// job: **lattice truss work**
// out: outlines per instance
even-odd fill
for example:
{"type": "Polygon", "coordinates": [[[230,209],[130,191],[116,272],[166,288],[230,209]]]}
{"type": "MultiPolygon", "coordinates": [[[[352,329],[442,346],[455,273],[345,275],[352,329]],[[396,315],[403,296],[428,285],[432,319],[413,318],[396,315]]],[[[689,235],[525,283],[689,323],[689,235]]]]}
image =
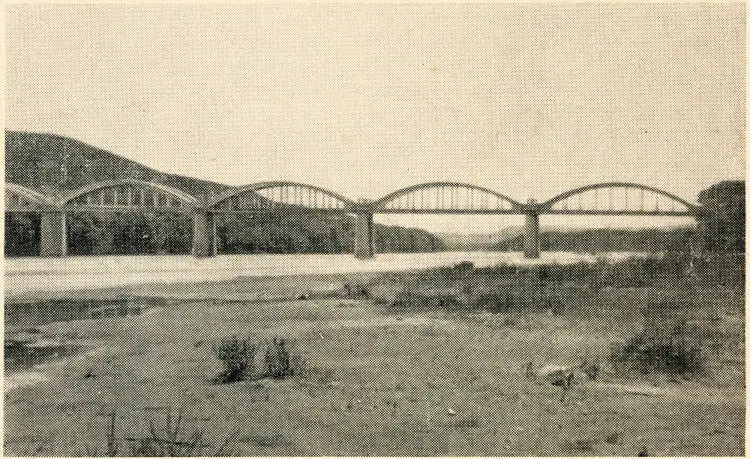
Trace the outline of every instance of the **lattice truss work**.
{"type": "Polygon", "coordinates": [[[124,183],[99,186],[95,188],[81,191],[72,196],[68,197],[65,203],[66,208],[109,209],[125,210],[130,209],[175,210],[187,210],[193,206],[195,198],[167,187],[136,183],[124,183]]]}
{"type": "Polygon", "coordinates": [[[628,186],[611,186],[584,190],[559,199],[548,208],[553,211],[566,212],[590,212],[605,213],[609,212],[616,213],[622,212],[665,213],[689,213],[691,209],[681,201],[661,192],[640,187],[628,186]]]}
{"type": "Polygon", "coordinates": [[[516,202],[498,193],[479,187],[460,184],[430,184],[422,186],[413,187],[395,192],[376,202],[376,208],[380,210],[393,211],[447,211],[470,212],[493,211],[510,211],[517,207],[516,202]]]}
{"type": "Polygon", "coordinates": [[[255,186],[232,194],[217,201],[212,207],[215,211],[238,211],[289,210],[344,211],[351,207],[351,203],[344,198],[326,190],[302,184],[282,184],[269,186],[255,186]]]}

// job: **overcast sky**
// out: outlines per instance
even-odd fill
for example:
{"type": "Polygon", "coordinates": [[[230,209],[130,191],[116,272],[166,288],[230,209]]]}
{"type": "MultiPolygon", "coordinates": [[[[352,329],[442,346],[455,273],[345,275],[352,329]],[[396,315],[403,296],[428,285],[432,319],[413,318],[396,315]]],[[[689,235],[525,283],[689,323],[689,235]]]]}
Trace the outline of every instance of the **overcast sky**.
{"type": "MultiPolygon", "coordinates": [[[[744,177],[745,57],[744,4],[613,5],[529,4],[410,6],[386,5],[231,5],[155,6],[17,5],[6,7],[7,58],[6,121],[7,129],[49,132],[73,137],[161,170],[237,185],[272,179],[294,180],[319,185],[353,198],[376,198],[401,187],[428,181],[462,181],[491,188],[524,202],[529,196],[543,200],[575,187],[602,181],[632,181],[662,188],[694,202],[699,191],[720,180],[744,177]]],[[[483,230],[521,222],[520,218],[419,217],[378,218],[378,221],[408,223],[434,230],[483,230]]]]}

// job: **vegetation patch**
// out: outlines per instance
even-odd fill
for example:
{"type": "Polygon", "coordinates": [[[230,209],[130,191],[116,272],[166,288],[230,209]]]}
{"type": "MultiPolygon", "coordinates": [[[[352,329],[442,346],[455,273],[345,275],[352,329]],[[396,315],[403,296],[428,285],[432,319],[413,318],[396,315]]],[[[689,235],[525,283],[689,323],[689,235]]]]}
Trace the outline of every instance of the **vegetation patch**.
{"type": "Polygon", "coordinates": [[[287,341],[282,338],[274,337],[273,339],[266,342],[266,350],[264,360],[264,376],[276,379],[284,379],[299,374],[302,368],[302,360],[299,354],[291,355],[287,345],[287,341]]]}
{"type": "Polygon", "coordinates": [[[289,341],[283,338],[277,337],[264,341],[256,342],[250,338],[240,339],[235,335],[223,339],[213,347],[213,354],[224,364],[224,370],[214,379],[218,383],[230,383],[245,380],[253,380],[267,377],[275,379],[284,379],[301,373],[304,366],[301,356],[297,353],[291,351],[289,341]],[[256,356],[260,355],[259,351],[263,351],[262,362],[257,372],[256,356]]]}
{"type": "Polygon", "coordinates": [[[222,339],[218,344],[213,347],[213,354],[224,364],[224,371],[216,377],[216,382],[223,383],[229,383],[251,378],[254,371],[254,361],[257,348],[256,344],[248,339],[240,340],[236,335],[231,337],[222,339]]]}
{"type": "Polygon", "coordinates": [[[134,436],[125,435],[121,437],[117,435],[115,410],[110,414],[106,435],[106,448],[101,454],[98,448],[92,449],[88,448],[87,455],[92,456],[105,456],[112,457],[120,455],[135,457],[184,457],[207,456],[220,456],[227,455],[226,448],[235,435],[230,435],[216,448],[211,449],[212,443],[206,442],[204,430],[198,428],[189,430],[184,423],[184,418],[182,408],[174,418],[170,407],[163,425],[156,424],[152,419],[149,423],[148,435],[134,436]]]}
{"type": "Polygon", "coordinates": [[[623,364],[631,367],[645,374],[657,371],[667,373],[682,375],[700,373],[705,369],[705,357],[702,351],[700,344],[687,330],[684,321],[668,330],[662,329],[646,329],[636,334],[623,343],[614,345],[610,357],[611,362],[616,366],[621,368],[623,364]]]}

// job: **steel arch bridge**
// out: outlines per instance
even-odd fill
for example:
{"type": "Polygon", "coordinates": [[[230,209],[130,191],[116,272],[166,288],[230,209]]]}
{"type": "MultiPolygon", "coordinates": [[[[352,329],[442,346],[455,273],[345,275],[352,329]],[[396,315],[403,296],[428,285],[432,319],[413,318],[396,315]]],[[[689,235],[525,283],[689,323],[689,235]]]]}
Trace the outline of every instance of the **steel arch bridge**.
{"type": "Polygon", "coordinates": [[[539,216],[543,214],[574,215],[663,216],[694,216],[700,211],[700,207],[662,189],[631,182],[612,182],[593,184],[569,190],[542,202],[531,199],[523,203],[491,189],[471,184],[455,182],[430,182],[402,188],[375,200],[352,200],[340,194],[322,187],[290,181],[267,181],[234,188],[211,198],[197,197],[163,184],[132,179],[124,179],[94,183],[60,197],[44,194],[17,184],[5,183],[5,212],[41,214],[40,237],[40,256],[63,256],[67,254],[67,214],[78,212],[173,212],[190,214],[193,218],[193,255],[199,257],[217,255],[215,215],[272,212],[312,212],[356,215],[355,236],[355,257],[370,258],[375,255],[373,214],[430,214],[525,215],[524,257],[539,258],[539,216]]]}

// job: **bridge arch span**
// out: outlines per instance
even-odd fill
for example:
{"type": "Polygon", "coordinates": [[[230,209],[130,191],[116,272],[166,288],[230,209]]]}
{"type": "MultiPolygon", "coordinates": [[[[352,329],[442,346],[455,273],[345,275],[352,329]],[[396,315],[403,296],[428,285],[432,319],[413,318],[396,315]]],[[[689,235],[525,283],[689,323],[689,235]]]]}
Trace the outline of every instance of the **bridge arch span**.
{"type": "Polygon", "coordinates": [[[29,188],[14,183],[6,182],[5,187],[5,212],[37,212],[45,210],[53,210],[55,207],[53,201],[46,196],[29,188]]]}
{"type": "Polygon", "coordinates": [[[290,181],[267,181],[248,185],[232,189],[211,200],[207,205],[208,210],[217,212],[228,211],[251,211],[270,210],[280,208],[295,208],[320,211],[337,211],[344,212],[351,211],[355,206],[355,202],[340,194],[324,188],[302,183],[290,181]]]}
{"type": "Polygon", "coordinates": [[[581,213],[614,214],[621,213],[636,214],[691,215],[697,212],[698,206],[664,190],[642,184],[629,182],[608,182],[589,185],[573,189],[560,194],[539,205],[539,213],[581,213]],[[609,192],[604,205],[599,201],[598,190],[605,190],[609,192]],[[613,203],[613,191],[617,189],[621,190],[618,203],[613,203]],[[583,195],[593,195],[593,203],[591,199],[584,205],[581,200],[583,195]],[[669,205],[660,207],[659,197],[665,198],[669,205]],[[579,198],[577,203],[569,201],[576,196],[579,198]],[[645,197],[647,192],[651,199],[647,204],[645,197]],[[636,196],[631,196],[629,190],[635,190],[636,196]]]}
{"type": "Polygon", "coordinates": [[[372,209],[376,212],[434,212],[457,213],[518,213],[522,210],[523,205],[510,197],[480,186],[457,182],[429,182],[399,189],[373,202],[372,209]]]}
{"type": "Polygon", "coordinates": [[[175,188],[166,185],[134,179],[121,179],[94,183],[72,192],[62,199],[61,206],[66,210],[131,210],[192,210],[198,207],[199,203],[198,199],[191,195],[175,188]]]}

